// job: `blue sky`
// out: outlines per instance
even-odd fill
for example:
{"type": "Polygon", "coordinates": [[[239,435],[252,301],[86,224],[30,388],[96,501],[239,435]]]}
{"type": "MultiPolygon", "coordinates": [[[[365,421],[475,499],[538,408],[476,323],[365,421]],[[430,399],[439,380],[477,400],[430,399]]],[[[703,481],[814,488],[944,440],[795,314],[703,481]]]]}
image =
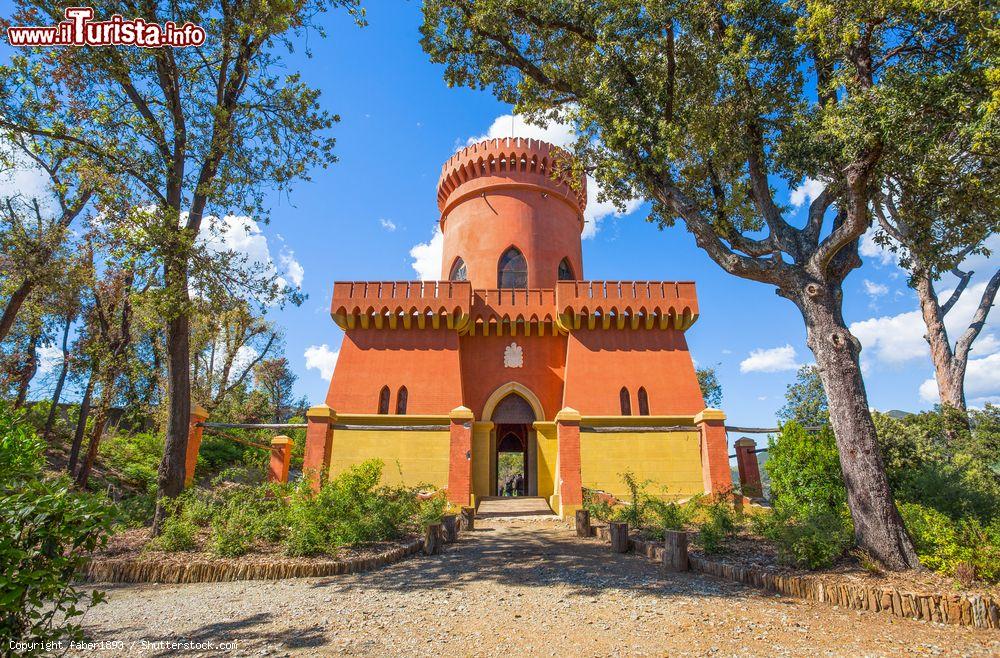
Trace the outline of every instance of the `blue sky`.
{"type": "MultiPolygon", "coordinates": [[[[335,280],[384,280],[417,278],[412,250],[424,261],[433,253],[432,236],[438,217],[434,190],[442,162],[472,137],[510,133],[510,107],[497,102],[490,93],[446,88],[441,67],[430,64],[418,44],[419,2],[367,2],[369,26],[358,29],[344,13],[325,17],[329,38],[309,37],[312,59],[296,54],[287,61],[290,69],[301,68],[306,81],[322,90],[324,107],[343,118],[334,129],[339,163],[313,173],[313,182],[297,184],[290,194],[272,197],[270,223],[240,243],[256,256],[268,257],[309,295],[303,306],[275,310],[270,316],[285,332],[286,353],[298,376],[298,393],[317,403],[324,399],[328,383],[321,372],[330,368],[343,335],[329,318],[329,300],[335,280]]],[[[724,407],[733,425],[771,425],[798,364],[811,362],[801,317],[792,303],[776,296],[772,287],[728,276],[700,250],[682,226],[662,231],[645,222],[645,206],[637,203],[634,213],[591,218],[597,231],[582,244],[586,279],[641,280],[696,280],[702,317],[687,333],[691,351],[699,366],[716,366],[724,391],[724,407]]],[[[863,249],[865,265],[846,280],[845,316],[865,345],[864,360],[869,397],[873,408],[915,410],[929,407],[934,394],[925,382],[933,376],[915,297],[892,258],[867,241],[863,249]]],[[[995,312],[970,363],[969,398],[975,404],[1000,400],[1000,333],[995,312]]],[[[979,273],[954,316],[970,315],[976,289],[986,277],[985,259],[979,259],[979,273]]],[[[792,202],[790,190],[779,188],[778,200],[792,202]]],[[[812,186],[803,186],[797,194],[807,202],[812,186]]],[[[559,136],[558,126],[545,134],[559,136]]]]}

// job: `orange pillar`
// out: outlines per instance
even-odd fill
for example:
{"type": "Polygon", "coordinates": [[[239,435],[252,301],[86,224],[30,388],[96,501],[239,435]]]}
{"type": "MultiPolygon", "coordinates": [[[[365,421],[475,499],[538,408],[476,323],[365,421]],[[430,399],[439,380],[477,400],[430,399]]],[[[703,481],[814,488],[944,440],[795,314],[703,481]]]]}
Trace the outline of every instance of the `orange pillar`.
{"type": "Polygon", "coordinates": [[[303,469],[303,477],[309,480],[313,489],[318,490],[324,473],[328,470],[332,451],[333,431],[333,424],[336,419],[336,414],[330,407],[324,404],[311,407],[306,413],[307,423],[306,440],[303,469]]]}
{"type": "Polygon", "coordinates": [[[474,417],[473,411],[461,405],[450,412],[450,449],[447,499],[456,505],[467,506],[471,504],[472,482],[471,460],[472,440],[472,428],[474,417]]]}
{"type": "Polygon", "coordinates": [[[565,407],[555,417],[557,428],[558,490],[560,497],[560,516],[571,514],[581,507],[583,502],[581,468],[580,429],[581,414],[573,408],[565,407]]]}
{"type": "Polygon", "coordinates": [[[203,434],[203,428],[199,424],[206,421],[209,415],[208,411],[196,403],[192,403],[190,415],[188,440],[185,458],[185,487],[190,486],[194,478],[198,454],[203,434]]]}
{"type": "Polygon", "coordinates": [[[288,437],[283,435],[275,437],[271,440],[271,453],[268,474],[268,482],[275,482],[284,483],[288,481],[291,455],[293,441],[288,437]]]}
{"type": "Polygon", "coordinates": [[[742,437],[734,443],[742,494],[747,497],[754,498],[759,498],[763,496],[762,483],[756,451],[756,443],[752,438],[742,437]]]}
{"type": "Polygon", "coordinates": [[[707,408],[694,417],[694,422],[700,431],[701,452],[704,492],[708,494],[726,493],[732,489],[732,479],[729,464],[727,437],[724,423],[726,416],[721,410],[707,408]]]}

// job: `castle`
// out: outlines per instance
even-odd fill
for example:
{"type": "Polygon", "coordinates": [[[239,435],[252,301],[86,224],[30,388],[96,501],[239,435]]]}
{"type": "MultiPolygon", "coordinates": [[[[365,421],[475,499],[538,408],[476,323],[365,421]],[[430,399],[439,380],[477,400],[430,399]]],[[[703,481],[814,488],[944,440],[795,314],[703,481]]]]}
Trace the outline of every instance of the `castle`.
{"type": "Polygon", "coordinates": [[[500,453],[513,452],[523,455],[525,494],[544,497],[555,512],[564,514],[580,507],[584,487],[622,494],[621,473],[627,471],[665,486],[665,496],[676,498],[728,489],[731,483],[723,412],[705,408],[684,334],[699,316],[694,282],[586,281],[581,246],[586,200],[585,180],[570,181],[564,152],[542,141],[510,138],[488,140],[460,150],[443,165],[437,197],[444,243],[441,281],[335,282],[330,313],[345,334],[326,402],[309,410],[304,470],[334,475],[365,459],[380,458],[385,464],[383,479],[388,482],[425,483],[446,489],[450,501],[466,506],[498,493],[497,471],[500,453]]]}

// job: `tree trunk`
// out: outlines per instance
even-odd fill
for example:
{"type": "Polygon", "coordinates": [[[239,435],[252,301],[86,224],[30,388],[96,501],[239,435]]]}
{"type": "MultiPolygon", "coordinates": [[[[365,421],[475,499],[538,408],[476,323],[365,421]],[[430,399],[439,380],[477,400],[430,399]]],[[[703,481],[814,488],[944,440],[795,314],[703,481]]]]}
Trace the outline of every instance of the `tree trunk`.
{"type": "Polygon", "coordinates": [[[96,412],[88,446],[88,448],[76,477],[76,485],[80,488],[86,488],[89,478],[108,419],[112,392],[108,386],[102,392],[101,399],[96,412]]]}
{"type": "Polygon", "coordinates": [[[92,367],[81,403],[69,459],[67,467],[67,471],[72,475],[76,468],[89,414],[96,373],[96,367],[92,367]]]}
{"type": "Polygon", "coordinates": [[[37,333],[29,337],[25,355],[27,359],[20,371],[20,377],[14,407],[16,409],[22,408],[26,403],[31,381],[37,372],[38,366],[38,360],[37,349],[41,334],[37,333]]]}
{"type": "Polygon", "coordinates": [[[30,279],[26,278],[12,294],[5,307],[2,315],[0,315],[0,341],[4,340],[13,326],[18,313],[34,286],[33,282],[30,279]]]}
{"type": "MultiPolygon", "coordinates": [[[[190,388],[189,313],[185,305],[168,321],[166,329],[167,365],[168,371],[167,392],[169,406],[164,453],[158,472],[157,504],[153,522],[153,535],[158,536],[167,511],[162,498],[176,498],[183,490],[185,478],[185,461],[189,430],[191,401],[190,388]]],[[[186,298],[188,289],[186,270],[175,267],[166,267],[165,272],[166,285],[169,289],[186,298]]]]}
{"type": "Polygon", "coordinates": [[[927,276],[918,276],[915,287],[917,292],[923,319],[927,330],[925,338],[929,345],[939,391],[939,400],[943,406],[950,406],[965,413],[966,407],[964,388],[965,363],[958,364],[951,346],[940,305],[932,283],[927,276]]]}
{"type": "Polygon", "coordinates": [[[48,441],[54,424],[59,402],[69,367],[68,339],[72,320],[68,316],[65,322],[62,340],[62,353],[63,357],[59,377],[53,395],[49,413],[43,431],[43,440],[48,441]]]}
{"type": "Polygon", "coordinates": [[[830,420],[836,438],[847,495],[847,502],[853,518],[855,535],[858,544],[889,569],[919,568],[920,564],[892,497],[877,440],[859,364],[860,343],[847,329],[841,313],[842,292],[838,286],[826,288],[810,283],[797,303],[803,314],[807,329],[807,343],[815,356],[828,399],[830,420]]]}
{"type": "Polygon", "coordinates": [[[623,522],[611,522],[609,525],[609,532],[612,552],[617,553],[627,553],[629,549],[629,528],[627,523],[623,522]]]}

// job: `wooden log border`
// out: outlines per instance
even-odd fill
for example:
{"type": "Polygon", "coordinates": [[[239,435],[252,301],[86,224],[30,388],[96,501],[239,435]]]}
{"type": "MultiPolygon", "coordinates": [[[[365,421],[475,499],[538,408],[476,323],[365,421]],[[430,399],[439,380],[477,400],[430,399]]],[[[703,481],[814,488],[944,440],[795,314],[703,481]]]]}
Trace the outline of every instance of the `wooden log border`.
{"type": "Polygon", "coordinates": [[[100,559],[89,561],[78,577],[79,581],[89,583],[147,583],[180,584],[253,580],[278,580],[294,578],[322,577],[362,572],[397,562],[422,550],[423,538],[417,538],[371,557],[340,560],[324,560],[308,563],[292,562],[261,564],[200,560],[182,564],[164,563],[132,559],[100,559]]]}
{"type": "MultiPolygon", "coordinates": [[[[831,576],[782,574],[760,567],[743,567],[691,555],[689,559],[691,571],[699,572],[779,594],[851,609],[886,613],[894,616],[932,622],[980,628],[1000,629],[1000,600],[988,594],[930,593],[909,592],[890,587],[870,586],[831,576]]],[[[664,549],[660,542],[648,541],[632,537],[629,541],[633,552],[654,560],[662,561],[664,549]]],[[[592,526],[598,538],[610,541],[608,526],[592,526]]]]}

